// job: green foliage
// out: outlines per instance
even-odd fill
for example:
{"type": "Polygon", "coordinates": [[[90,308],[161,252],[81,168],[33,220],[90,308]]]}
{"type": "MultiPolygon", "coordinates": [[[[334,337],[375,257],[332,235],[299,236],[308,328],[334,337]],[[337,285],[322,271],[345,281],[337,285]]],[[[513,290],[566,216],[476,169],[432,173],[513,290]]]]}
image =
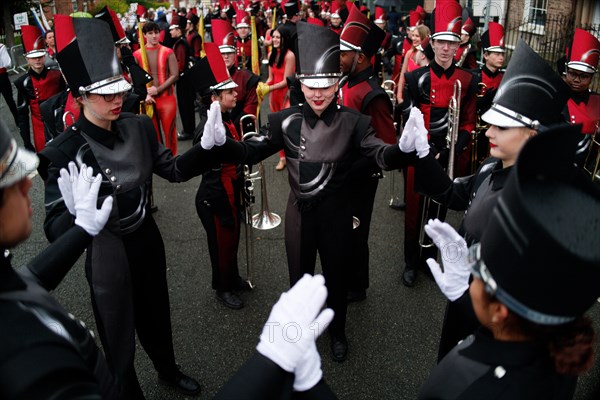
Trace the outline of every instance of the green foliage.
{"type": "Polygon", "coordinates": [[[117,13],[123,14],[127,12],[129,8],[129,3],[125,0],[99,0],[95,2],[95,7],[92,14],[96,14],[99,11],[105,6],[107,6],[111,9],[117,13]]]}

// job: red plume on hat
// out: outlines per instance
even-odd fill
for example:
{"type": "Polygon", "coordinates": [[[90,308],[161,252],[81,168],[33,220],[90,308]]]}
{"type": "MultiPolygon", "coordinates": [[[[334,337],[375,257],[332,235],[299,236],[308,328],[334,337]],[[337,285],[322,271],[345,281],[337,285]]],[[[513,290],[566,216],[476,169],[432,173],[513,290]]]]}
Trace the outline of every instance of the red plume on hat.
{"type": "Polygon", "coordinates": [[[228,21],[219,19],[212,20],[212,24],[211,31],[212,29],[213,42],[218,45],[219,49],[221,53],[236,53],[235,40],[235,33],[233,28],[228,21]]]}
{"type": "Polygon", "coordinates": [[[22,40],[25,51],[25,56],[28,58],[35,58],[44,56],[46,54],[45,43],[42,34],[41,30],[36,26],[30,25],[21,25],[22,36],[22,40]]]}
{"type": "Polygon", "coordinates": [[[423,24],[423,20],[420,12],[416,10],[413,10],[409,12],[409,28],[412,29],[419,25],[423,24]]]}
{"type": "Polygon", "coordinates": [[[189,70],[196,91],[202,95],[206,95],[217,90],[233,89],[238,85],[232,80],[218,47],[216,43],[205,43],[205,49],[206,57],[203,58],[189,70]]]}
{"type": "Polygon", "coordinates": [[[131,43],[127,38],[119,19],[114,11],[107,6],[105,6],[100,12],[95,15],[95,17],[108,23],[115,43],[131,43]]]}
{"type": "Polygon", "coordinates": [[[348,17],[340,36],[340,51],[361,51],[361,47],[371,29],[371,23],[369,19],[355,7],[351,7],[348,17]]]}
{"type": "Polygon", "coordinates": [[[249,23],[250,19],[247,14],[243,9],[241,9],[236,12],[236,28],[240,28],[244,27],[246,28],[250,27],[249,23]]]}
{"type": "Polygon", "coordinates": [[[421,20],[423,20],[424,22],[427,13],[426,12],[424,8],[420,5],[418,5],[415,9],[415,11],[419,13],[421,20]]]}
{"type": "Polygon", "coordinates": [[[136,8],[136,14],[139,18],[140,17],[144,16],[146,12],[146,8],[143,5],[139,4],[138,4],[136,8]]]}
{"type": "Polygon", "coordinates": [[[431,37],[435,40],[460,41],[460,37],[462,24],[462,8],[460,4],[454,0],[437,0],[436,7],[434,14],[434,32],[431,37]]]}
{"type": "Polygon", "coordinates": [[[325,26],[323,20],[319,18],[312,17],[308,17],[307,20],[308,23],[311,24],[319,26],[325,26]]]}
{"type": "Polygon", "coordinates": [[[331,2],[330,13],[331,13],[331,17],[338,18],[340,18],[340,16],[338,13],[340,6],[339,2],[336,0],[331,2]]]}
{"type": "Polygon", "coordinates": [[[484,51],[493,52],[504,52],[504,29],[502,25],[498,23],[494,22],[489,22],[488,26],[488,30],[482,34],[481,38],[482,46],[484,51]]]}
{"type": "Polygon", "coordinates": [[[472,18],[468,18],[462,26],[461,29],[461,33],[464,34],[471,36],[475,34],[476,29],[475,25],[471,19],[472,18]]]}
{"type": "Polygon", "coordinates": [[[600,41],[590,33],[577,27],[570,49],[567,49],[567,67],[570,68],[589,73],[593,73],[597,72],[600,55],[600,41]]]}
{"type": "Polygon", "coordinates": [[[375,23],[383,23],[387,20],[387,16],[384,8],[379,6],[375,6],[375,23]]]}

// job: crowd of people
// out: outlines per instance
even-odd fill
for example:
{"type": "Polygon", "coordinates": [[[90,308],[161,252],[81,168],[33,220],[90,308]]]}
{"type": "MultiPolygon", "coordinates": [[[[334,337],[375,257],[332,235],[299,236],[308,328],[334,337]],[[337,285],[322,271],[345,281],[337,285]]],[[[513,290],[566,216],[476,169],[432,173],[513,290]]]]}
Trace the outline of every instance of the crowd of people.
{"type": "MultiPolygon", "coordinates": [[[[577,28],[557,71],[520,38],[505,69],[504,27],[490,21],[478,44],[471,43],[477,28],[456,0],[438,0],[431,14],[419,6],[402,19],[396,11],[337,0],[320,4],[262,2],[214,3],[211,10],[137,10],[136,24],[105,6],[92,19],[54,15],[54,30],[43,32],[33,25],[21,27],[28,71],[13,82],[19,95],[13,113],[24,147],[18,146],[3,122],[0,126],[0,242],[4,254],[0,274],[0,306],[11,330],[3,331],[4,345],[0,346],[0,371],[13,362],[30,371],[22,384],[0,388],[1,398],[144,398],[134,365],[136,336],[162,382],[187,395],[199,395],[202,385],[177,366],[173,344],[164,241],[152,213],[152,175],[177,183],[202,175],[194,204],[206,234],[216,300],[235,311],[245,306],[240,292],[253,289],[238,273],[238,251],[245,204],[247,168],[279,153],[278,171],[287,170],[290,191],[284,221],[285,242],[290,288],[273,307],[253,357],[223,386],[216,398],[336,398],[324,380],[315,340],[327,329],[332,360],[345,362],[354,339],[346,335],[348,303],[366,300],[369,286],[369,239],[375,195],[383,171],[402,170],[404,181],[404,228],[402,285],[412,288],[420,270],[430,272],[447,301],[436,365],[418,398],[572,399],[578,376],[593,366],[594,326],[584,315],[600,296],[599,200],[597,148],[593,139],[600,129],[600,95],[589,90],[600,59],[600,41],[589,32],[577,28]],[[46,291],[54,289],[85,249],[85,270],[102,350],[46,291]],[[12,270],[9,250],[27,239],[31,231],[29,192],[34,171],[44,180],[45,206],[44,231],[51,245],[17,274],[12,270]],[[278,328],[292,322],[316,332],[297,341],[285,340],[278,328]],[[457,231],[444,221],[448,209],[465,212],[457,231]],[[258,126],[258,113],[266,97],[270,104],[265,127],[258,126]],[[56,322],[66,327],[63,338],[44,327],[56,322]],[[265,60],[268,79],[263,83],[254,66],[265,60]],[[190,149],[178,155],[178,141],[192,139],[190,149]],[[324,276],[314,276],[318,254],[324,276]],[[478,63],[474,49],[479,45],[483,57],[478,63]],[[18,338],[19,326],[30,334],[18,338]],[[177,115],[183,129],[177,133],[177,115]]],[[[0,83],[6,98],[5,70],[0,69],[0,83]]]]}

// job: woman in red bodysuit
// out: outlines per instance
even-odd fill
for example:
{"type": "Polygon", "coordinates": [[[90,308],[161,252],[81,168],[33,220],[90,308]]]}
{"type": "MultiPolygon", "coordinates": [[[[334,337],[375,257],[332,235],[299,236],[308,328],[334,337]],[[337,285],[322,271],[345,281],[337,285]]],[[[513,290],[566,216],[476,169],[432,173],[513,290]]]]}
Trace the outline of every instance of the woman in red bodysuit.
{"type": "Polygon", "coordinates": [[[398,104],[401,104],[403,100],[403,90],[405,82],[404,73],[412,71],[419,68],[419,64],[415,61],[414,56],[417,52],[417,46],[419,46],[424,39],[430,35],[430,29],[424,25],[417,25],[412,31],[408,32],[411,37],[413,46],[406,53],[399,79],[397,93],[397,98],[398,104]]]}
{"type": "MultiPolygon", "coordinates": [[[[289,38],[281,35],[281,31],[277,28],[272,33],[273,48],[269,57],[269,74],[266,84],[269,85],[270,101],[270,108],[271,112],[277,112],[290,106],[288,90],[286,78],[294,75],[296,71],[296,62],[295,55],[289,49],[289,38]]],[[[280,160],[275,169],[279,171],[284,169],[286,165],[285,154],[280,150],[280,160]]]]}

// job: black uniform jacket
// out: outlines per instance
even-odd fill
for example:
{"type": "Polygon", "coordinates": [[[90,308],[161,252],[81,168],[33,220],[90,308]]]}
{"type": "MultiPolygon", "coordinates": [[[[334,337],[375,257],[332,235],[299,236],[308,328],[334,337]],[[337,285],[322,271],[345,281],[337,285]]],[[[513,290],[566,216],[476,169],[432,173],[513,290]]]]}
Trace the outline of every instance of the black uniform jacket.
{"type": "Polygon", "coordinates": [[[246,164],[255,164],[280,150],[285,149],[291,190],[300,206],[313,204],[326,196],[344,189],[353,164],[361,155],[375,160],[379,167],[385,170],[395,169],[407,164],[414,157],[400,151],[397,145],[387,145],[375,136],[369,117],[351,109],[339,106],[334,102],[318,117],[307,104],[288,108],[279,112],[270,114],[265,139],[261,141],[236,142],[230,139],[217,150],[220,157],[228,160],[246,164]]]}
{"type": "Polygon", "coordinates": [[[469,176],[457,178],[451,181],[445,171],[431,154],[415,161],[415,184],[416,190],[430,197],[434,200],[453,210],[461,211],[465,210],[465,214],[459,231],[469,245],[480,240],[492,211],[496,205],[497,199],[513,167],[503,168],[500,160],[491,157],[485,160],[475,174],[469,176]]]}
{"type": "Polygon", "coordinates": [[[152,172],[171,182],[184,181],[198,175],[210,167],[200,155],[201,149],[196,145],[180,156],[174,157],[169,149],[158,143],[153,125],[148,117],[123,112],[114,123],[112,131],[105,130],[89,122],[82,113],[77,123],[70,127],[69,130],[50,143],[40,154],[40,163],[39,172],[46,182],[46,196],[45,200],[47,213],[44,227],[48,238],[54,240],[72,224],[72,217],[68,212],[58,189],[57,180],[60,168],[66,168],[69,161],[74,161],[79,165],[85,163],[94,169],[94,175],[101,173],[103,181],[99,195],[99,202],[107,195],[115,195],[115,206],[113,212],[105,229],[126,233],[136,230],[148,214],[147,194],[152,172]]]}
{"type": "Polygon", "coordinates": [[[573,395],[573,378],[557,374],[549,357],[548,350],[532,342],[520,342],[498,341],[485,332],[480,332],[470,336],[458,345],[438,364],[422,387],[418,398],[421,400],[432,399],[492,400],[571,399],[573,395]]]}
{"type": "Polygon", "coordinates": [[[90,332],[58,303],[47,291],[56,288],[92,239],[81,227],[73,227],[58,240],[48,247],[25,267],[16,272],[10,264],[10,256],[3,255],[0,260],[0,343],[0,399],[31,399],[64,398],[106,399],[117,399],[116,386],[103,357],[99,351],[90,332]]]}

